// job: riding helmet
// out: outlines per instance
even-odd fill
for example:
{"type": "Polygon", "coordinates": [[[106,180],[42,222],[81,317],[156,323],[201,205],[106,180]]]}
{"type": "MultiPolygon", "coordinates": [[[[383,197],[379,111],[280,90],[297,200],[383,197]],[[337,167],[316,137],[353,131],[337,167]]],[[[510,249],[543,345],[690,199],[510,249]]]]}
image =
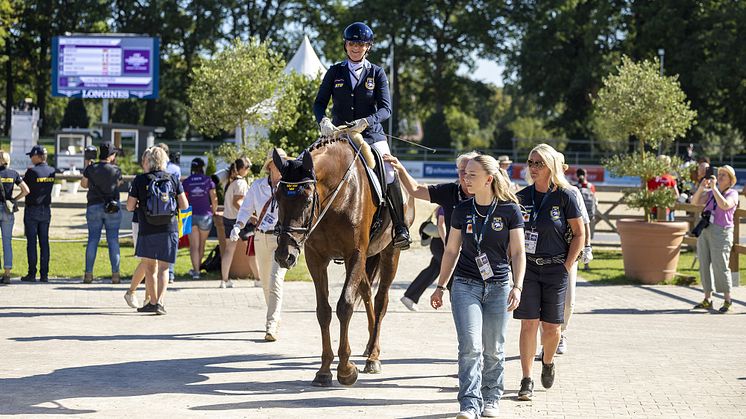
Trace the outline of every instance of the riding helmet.
{"type": "Polygon", "coordinates": [[[344,40],[347,41],[373,43],[374,35],[373,31],[365,24],[361,22],[355,22],[346,27],[344,31],[344,40]]]}

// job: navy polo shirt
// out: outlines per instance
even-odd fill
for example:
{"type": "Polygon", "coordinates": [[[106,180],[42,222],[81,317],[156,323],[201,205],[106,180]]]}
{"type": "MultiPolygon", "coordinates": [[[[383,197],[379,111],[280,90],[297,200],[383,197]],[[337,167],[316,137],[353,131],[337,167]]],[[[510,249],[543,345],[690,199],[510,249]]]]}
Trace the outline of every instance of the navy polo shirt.
{"type": "MultiPolygon", "coordinates": [[[[12,197],[14,186],[20,184],[22,180],[18,172],[12,169],[7,168],[7,166],[0,166],[0,181],[4,190],[4,197],[9,199],[13,198],[12,197]]],[[[3,196],[0,196],[0,202],[4,202],[3,196]]]]}
{"type": "Polygon", "coordinates": [[[42,205],[47,206],[51,206],[51,194],[55,179],[55,168],[49,166],[46,162],[42,162],[28,169],[24,175],[23,179],[31,191],[25,198],[26,206],[38,206],[42,205]]]}
{"type": "Polygon", "coordinates": [[[482,278],[475,259],[478,254],[476,243],[477,236],[482,233],[482,240],[480,246],[481,251],[486,254],[490,263],[494,276],[486,280],[498,282],[507,281],[510,270],[508,254],[509,248],[510,230],[525,227],[520,207],[512,202],[498,202],[491,214],[489,214],[490,206],[477,205],[475,210],[474,199],[471,198],[457,205],[452,214],[451,227],[460,230],[462,241],[461,249],[457,264],[454,272],[454,276],[478,279],[482,278]]]}
{"type": "Polygon", "coordinates": [[[332,123],[337,126],[365,117],[369,126],[362,134],[368,144],[386,140],[381,122],[387,120],[391,114],[391,105],[388,81],[384,70],[380,67],[366,61],[359,82],[354,89],[351,85],[347,60],[330,66],[320,86],[313,106],[313,110],[318,124],[324,116],[330,99],[332,100],[332,123]]]}
{"type": "Polygon", "coordinates": [[[430,202],[437,204],[443,208],[445,221],[448,227],[446,230],[446,242],[450,231],[452,215],[454,208],[461,202],[468,198],[461,189],[460,185],[457,181],[452,183],[449,183],[430,185],[428,187],[430,202]]]}
{"type": "Polygon", "coordinates": [[[529,256],[540,257],[551,257],[566,254],[569,249],[569,245],[564,236],[570,227],[567,221],[573,219],[581,217],[581,211],[575,195],[566,189],[558,188],[554,191],[547,194],[536,192],[533,184],[516,193],[522,207],[522,214],[526,231],[536,231],[539,235],[535,254],[529,256]],[[532,223],[532,218],[535,211],[537,211],[535,222],[532,223]]]}

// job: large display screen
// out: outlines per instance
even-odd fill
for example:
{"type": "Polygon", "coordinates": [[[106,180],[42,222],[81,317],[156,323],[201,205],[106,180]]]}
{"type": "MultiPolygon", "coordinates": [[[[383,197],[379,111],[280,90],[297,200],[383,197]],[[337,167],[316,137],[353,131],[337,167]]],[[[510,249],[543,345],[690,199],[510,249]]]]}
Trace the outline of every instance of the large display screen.
{"type": "Polygon", "coordinates": [[[115,35],[86,35],[58,36],[53,38],[52,53],[52,96],[71,97],[122,99],[132,98],[151,99],[158,98],[159,54],[159,38],[115,35]]]}

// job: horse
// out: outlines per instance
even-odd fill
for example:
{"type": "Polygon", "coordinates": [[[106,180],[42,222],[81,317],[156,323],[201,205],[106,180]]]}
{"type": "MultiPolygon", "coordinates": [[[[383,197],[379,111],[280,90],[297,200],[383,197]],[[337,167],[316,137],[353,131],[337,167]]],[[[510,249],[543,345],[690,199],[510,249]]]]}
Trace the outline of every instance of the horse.
{"type": "MultiPolygon", "coordinates": [[[[272,159],[283,175],[274,196],[278,206],[278,221],[274,230],[279,239],[275,259],[280,266],[289,268],[295,265],[301,248],[305,249],[305,259],[315,287],[317,319],[321,328],[322,342],[321,365],[312,382],[314,386],[326,387],[332,385],[333,376],[330,368],[334,358],[329,331],[332,314],[329,298],[327,267],[332,260],[343,260],[346,272],[344,285],[336,307],[336,312],[340,323],[339,362],[337,369],[337,378],[340,384],[350,386],[358,380],[358,369],[349,359],[351,352],[348,335],[349,325],[356,301],[362,300],[367,314],[369,338],[364,354],[367,358],[363,373],[381,373],[379,341],[382,321],[388,306],[388,291],[396,273],[400,250],[393,247],[390,212],[381,210],[382,224],[371,236],[372,223],[378,208],[373,199],[373,190],[368,180],[360,151],[355,151],[343,137],[322,138],[306,149],[296,160],[285,161],[275,152],[272,159]],[[379,279],[375,301],[371,301],[375,278],[379,279]]],[[[414,218],[414,201],[410,195],[405,206],[407,224],[411,225],[414,218]]]]}

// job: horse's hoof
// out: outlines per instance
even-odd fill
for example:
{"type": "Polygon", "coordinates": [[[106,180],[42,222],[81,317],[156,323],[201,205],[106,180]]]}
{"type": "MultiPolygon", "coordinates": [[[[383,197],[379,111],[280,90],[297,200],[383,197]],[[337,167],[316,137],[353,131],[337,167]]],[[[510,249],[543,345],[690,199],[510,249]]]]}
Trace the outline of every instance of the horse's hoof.
{"type": "Polygon", "coordinates": [[[333,377],[331,373],[317,373],[314,380],[313,379],[312,385],[316,387],[330,387],[332,384],[332,379],[333,377]]]}
{"type": "Polygon", "coordinates": [[[363,371],[363,373],[372,374],[378,374],[382,372],[382,368],[381,363],[379,360],[368,360],[363,371]]]}
{"type": "Polygon", "coordinates": [[[350,386],[356,383],[356,382],[358,378],[358,369],[353,365],[352,371],[349,375],[345,376],[342,375],[338,370],[337,374],[339,383],[346,386],[350,386]]]}

